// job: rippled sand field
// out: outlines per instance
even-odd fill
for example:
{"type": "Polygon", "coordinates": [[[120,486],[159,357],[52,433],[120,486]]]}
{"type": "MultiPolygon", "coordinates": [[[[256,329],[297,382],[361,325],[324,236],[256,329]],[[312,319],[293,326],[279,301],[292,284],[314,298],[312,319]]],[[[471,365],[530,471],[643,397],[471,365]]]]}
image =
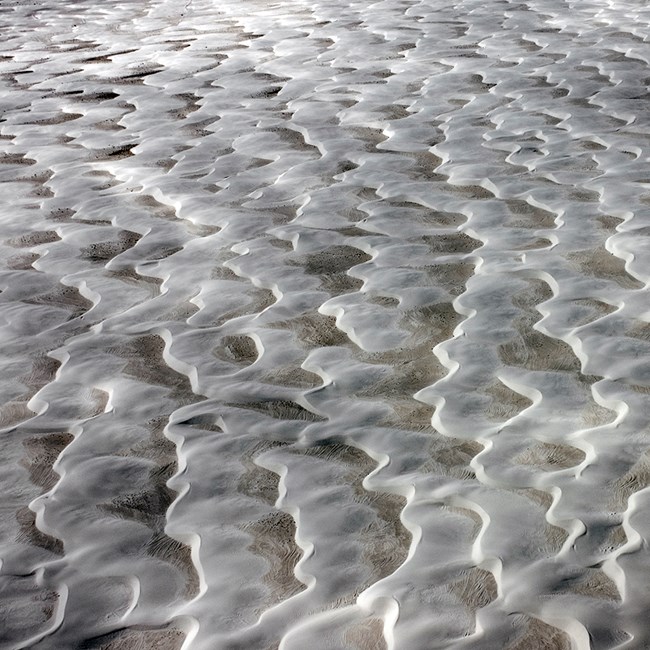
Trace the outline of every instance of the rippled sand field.
{"type": "Polygon", "coordinates": [[[650,648],[650,92],[650,11],[641,0],[456,0],[0,0],[0,372],[2,444],[0,530],[0,648],[52,650],[597,650],[650,648]]]}

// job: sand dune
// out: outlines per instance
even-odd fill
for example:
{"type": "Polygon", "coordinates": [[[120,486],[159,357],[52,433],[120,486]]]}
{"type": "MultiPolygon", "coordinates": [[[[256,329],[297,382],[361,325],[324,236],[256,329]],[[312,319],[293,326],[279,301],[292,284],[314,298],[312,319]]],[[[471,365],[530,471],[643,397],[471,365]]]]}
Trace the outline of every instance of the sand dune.
{"type": "Polygon", "coordinates": [[[648,225],[650,132],[647,116],[650,12],[640,3],[620,0],[506,0],[433,3],[415,0],[346,1],[6,0],[0,4],[0,303],[3,466],[0,520],[0,648],[135,650],[335,649],[380,650],[597,650],[650,648],[648,609],[650,338],[648,225]]]}

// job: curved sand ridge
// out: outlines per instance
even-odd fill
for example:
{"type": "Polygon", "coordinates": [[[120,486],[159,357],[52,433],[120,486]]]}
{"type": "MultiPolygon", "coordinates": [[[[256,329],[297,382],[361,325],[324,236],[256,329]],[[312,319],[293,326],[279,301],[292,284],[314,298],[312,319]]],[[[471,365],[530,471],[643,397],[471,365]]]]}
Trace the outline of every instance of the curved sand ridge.
{"type": "Polygon", "coordinates": [[[637,2],[544,0],[438,3],[397,0],[375,2],[177,2],[29,3],[16,0],[0,6],[2,283],[3,493],[0,611],[2,648],[305,649],[603,649],[647,647],[648,434],[650,329],[648,224],[650,131],[646,118],[650,12],[637,2]]]}

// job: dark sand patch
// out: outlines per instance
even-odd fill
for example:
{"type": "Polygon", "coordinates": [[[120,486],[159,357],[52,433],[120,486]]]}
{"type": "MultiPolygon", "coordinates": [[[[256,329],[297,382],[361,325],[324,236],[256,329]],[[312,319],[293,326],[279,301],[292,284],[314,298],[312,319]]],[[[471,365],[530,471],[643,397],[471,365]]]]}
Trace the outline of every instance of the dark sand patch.
{"type": "Polygon", "coordinates": [[[461,578],[450,585],[449,589],[470,611],[474,612],[478,609],[486,606],[496,599],[498,596],[496,580],[491,572],[475,567],[461,573],[461,578]]]}
{"type": "Polygon", "coordinates": [[[555,221],[558,215],[528,203],[522,200],[512,199],[505,202],[513,217],[510,221],[509,225],[513,227],[537,229],[550,229],[555,227],[555,221]]]}
{"type": "Polygon", "coordinates": [[[633,326],[628,329],[625,333],[626,336],[640,340],[646,342],[650,342],[650,323],[642,322],[638,322],[633,326]]]}
{"type": "MultiPolygon", "coordinates": [[[[274,294],[270,289],[260,288],[250,285],[244,285],[246,288],[244,292],[247,297],[250,298],[250,302],[246,305],[238,309],[229,312],[216,319],[215,325],[219,326],[224,324],[231,320],[241,317],[260,313],[272,305],[276,302],[276,298],[274,294]]],[[[235,275],[236,279],[241,282],[241,278],[235,275]]]]}
{"type": "Polygon", "coordinates": [[[46,231],[37,231],[25,234],[19,237],[11,239],[7,243],[12,246],[18,248],[25,248],[37,246],[48,243],[52,243],[61,240],[60,236],[53,230],[48,230],[46,231]]]}
{"type": "Polygon", "coordinates": [[[595,321],[616,311],[617,307],[596,299],[588,298],[573,300],[573,304],[578,305],[585,314],[574,324],[575,327],[579,327],[595,321]]]}
{"type": "Polygon", "coordinates": [[[147,486],[140,491],[116,497],[109,502],[98,504],[97,509],[111,516],[144,524],[152,531],[152,536],[143,551],[149,555],[171,564],[185,576],[185,597],[191,598],[197,595],[199,590],[199,578],[191,556],[191,547],[170,537],[164,532],[167,510],[176,497],[176,493],[167,486],[167,482],[178,470],[176,445],[163,434],[168,416],[161,416],[147,423],[150,436],[132,447],[123,450],[117,455],[142,457],[156,462],[149,473],[147,486]]]}
{"type": "Polygon", "coordinates": [[[125,230],[121,230],[117,235],[116,239],[94,243],[84,248],[80,249],[81,256],[90,261],[100,263],[106,262],[116,256],[135,246],[142,237],[139,233],[125,230]]]}
{"type": "Polygon", "coordinates": [[[0,164],[12,165],[17,166],[30,166],[36,164],[36,160],[26,157],[26,154],[18,153],[12,153],[0,152],[0,164]]]}
{"type": "Polygon", "coordinates": [[[496,197],[490,190],[478,185],[455,185],[448,183],[439,183],[436,188],[445,193],[446,193],[472,200],[477,200],[492,199],[496,197]]]}
{"type": "Polygon", "coordinates": [[[75,113],[62,112],[57,115],[53,117],[49,118],[45,118],[32,122],[35,124],[43,126],[54,125],[66,123],[83,117],[83,114],[75,113]]]}
{"type": "Polygon", "coordinates": [[[238,403],[228,403],[227,406],[255,411],[263,414],[274,419],[315,422],[322,422],[327,419],[308,410],[296,403],[288,400],[273,399],[238,403]]]}
{"type": "Polygon", "coordinates": [[[296,335],[297,339],[309,348],[318,347],[343,346],[347,345],[349,341],[346,334],[337,328],[335,318],[331,316],[327,316],[315,311],[287,321],[276,321],[270,325],[273,327],[292,330],[296,335]]]}
{"type": "Polygon", "coordinates": [[[260,381],[279,386],[287,386],[296,388],[309,389],[322,385],[322,380],[317,374],[307,371],[296,365],[289,365],[279,367],[261,376],[260,381]]]}
{"type": "Polygon", "coordinates": [[[475,239],[464,233],[456,233],[445,235],[426,235],[421,238],[430,248],[432,253],[439,254],[450,254],[454,253],[463,254],[469,253],[483,246],[483,242],[479,240],[475,239]]]}
{"type": "Polygon", "coordinates": [[[59,475],[54,471],[52,466],[66,446],[71,443],[74,438],[71,434],[62,432],[30,437],[22,442],[25,449],[25,457],[19,463],[28,470],[31,482],[45,491],[51,490],[59,479],[59,475]]]}
{"type": "Polygon", "coordinates": [[[386,492],[369,491],[363,487],[363,480],[377,465],[367,454],[356,448],[346,444],[328,440],[306,449],[295,452],[345,467],[344,484],[353,487],[355,503],[364,504],[372,508],[376,518],[353,534],[364,546],[363,559],[372,571],[372,578],[365,584],[360,586],[351,594],[342,597],[343,601],[356,596],[371,584],[391,574],[405,561],[411,542],[411,534],[401,523],[400,514],[406,504],[404,497],[386,492]]]}
{"type": "Polygon", "coordinates": [[[52,307],[64,309],[70,312],[70,319],[77,318],[87,312],[93,307],[93,303],[89,300],[82,296],[78,289],[75,287],[60,285],[51,290],[23,300],[25,303],[45,305],[52,307]]]}
{"type": "Polygon", "coordinates": [[[100,181],[98,184],[92,186],[90,189],[94,191],[99,192],[110,189],[120,184],[111,173],[106,171],[92,170],[94,171],[87,172],[83,174],[85,177],[96,178],[100,181]]]}
{"type": "Polygon", "coordinates": [[[513,459],[513,463],[535,466],[547,471],[551,471],[559,469],[564,469],[576,466],[583,462],[585,458],[585,453],[580,449],[569,445],[549,443],[544,442],[536,444],[528,448],[513,459]]]}
{"type": "Polygon", "coordinates": [[[509,389],[506,385],[499,381],[495,381],[487,387],[483,392],[493,399],[485,413],[488,418],[497,421],[505,421],[515,416],[522,411],[532,405],[532,401],[523,395],[509,389]]]}
{"type": "Polygon", "coordinates": [[[174,370],[164,361],[163,354],[165,344],[160,336],[152,334],[148,334],[132,338],[127,342],[113,349],[112,352],[118,356],[126,359],[125,373],[139,380],[150,384],[164,386],[171,390],[170,397],[184,403],[197,401],[197,396],[193,393],[190,382],[187,376],[174,370]]]}
{"type": "Polygon", "coordinates": [[[156,200],[152,195],[143,194],[136,197],[136,203],[141,206],[146,207],[148,212],[156,217],[170,221],[178,218],[176,211],[173,207],[162,203],[156,200]]]}
{"type": "Polygon", "coordinates": [[[187,545],[170,537],[163,532],[158,532],[153,535],[147,546],[147,554],[159,559],[170,564],[179,570],[186,577],[186,581],[184,595],[188,600],[197,596],[199,592],[200,586],[199,578],[191,556],[191,548],[187,545]]]}
{"type": "Polygon", "coordinates": [[[88,102],[98,102],[110,101],[119,97],[119,93],[111,91],[92,91],[90,92],[83,92],[83,94],[78,94],[71,98],[75,101],[81,103],[88,102]]]}
{"type": "Polygon", "coordinates": [[[553,338],[546,335],[534,328],[535,323],[541,319],[541,314],[535,307],[542,302],[551,298],[553,294],[549,286],[544,281],[536,280],[528,280],[528,288],[515,294],[512,299],[513,304],[524,313],[513,320],[513,324],[518,333],[510,342],[498,345],[498,350],[502,363],[509,366],[522,367],[530,370],[547,371],[551,372],[562,371],[580,373],[581,365],[570,346],[562,340],[553,338]]]}
{"type": "Polygon", "coordinates": [[[33,263],[41,256],[35,253],[26,253],[24,254],[20,254],[13,256],[7,260],[7,268],[11,270],[30,270],[34,271],[33,263]]]}
{"type": "Polygon", "coordinates": [[[79,645],[79,650],[181,650],[186,635],[182,631],[169,627],[156,630],[133,627],[110,633],[97,638],[84,641],[79,645]]]}
{"type": "Polygon", "coordinates": [[[475,480],[476,476],[470,465],[473,458],[483,449],[483,445],[475,441],[450,438],[440,435],[436,431],[431,440],[430,451],[431,459],[420,470],[452,477],[461,480],[475,480]]]}
{"type": "MultiPolygon", "coordinates": [[[[422,268],[430,279],[433,285],[444,289],[453,297],[461,295],[466,289],[466,282],[474,275],[475,265],[470,262],[458,262],[456,263],[449,263],[433,264],[422,268]]],[[[424,311],[427,311],[425,306],[424,311]]]]}
{"type": "Polygon", "coordinates": [[[279,481],[279,477],[276,473],[258,465],[254,462],[254,458],[265,451],[278,447],[285,446],[285,444],[277,441],[269,442],[264,441],[255,445],[248,451],[246,451],[240,459],[245,471],[240,478],[238,485],[238,491],[250,497],[261,501],[273,507],[279,495],[278,487],[279,481]]]}
{"type": "Polygon", "coordinates": [[[137,142],[131,144],[119,145],[93,150],[89,152],[88,159],[92,161],[112,161],[121,160],[135,155],[132,150],[133,148],[137,146],[137,142]]]}
{"type": "Polygon", "coordinates": [[[587,567],[581,576],[573,580],[568,581],[563,584],[563,591],[592,598],[620,601],[621,596],[614,582],[599,568],[587,567]]]}
{"type": "Polygon", "coordinates": [[[371,296],[367,298],[367,302],[379,306],[389,309],[398,307],[400,303],[398,299],[388,296],[378,295],[380,296],[371,296]]]}
{"type": "MultiPolygon", "coordinates": [[[[465,318],[455,311],[451,302],[442,302],[411,309],[404,312],[403,318],[400,324],[408,331],[412,333],[412,340],[417,348],[425,342],[429,347],[427,354],[434,354],[430,351],[435,345],[452,337],[454,329],[465,318]]],[[[444,281],[448,280],[451,284],[449,288],[455,289],[455,279],[452,273],[450,278],[440,278],[444,281]]],[[[394,355],[387,353],[390,357],[395,357],[395,363],[399,359],[394,355]]],[[[451,270],[456,270],[453,264],[451,270]]]]}
{"type": "Polygon", "coordinates": [[[472,522],[472,528],[471,532],[468,536],[468,541],[473,542],[483,528],[483,522],[479,514],[472,509],[454,506],[442,506],[443,510],[464,517],[472,522]]]}
{"type": "Polygon", "coordinates": [[[594,401],[593,401],[583,410],[582,419],[587,427],[595,427],[613,422],[617,416],[617,413],[613,410],[602,406],[594,401]]]}
{"type": "Polygon", "coordinates": [[[618,511],[624,511],[628,506],[629,498],[634,494],[642,490],[650,485],[650,452],[645,452],[624,474],[619,466],[620,477],[611,483],[612,506],[618,511]]]}
{"type": "MultiPolygon", "coordinates": [[[[371,151],[376,150],[377,146],[388,139],[388,138],[381,129],[368,127],[345,127],[345,132],[349,134],[352,139],[359,139],[366,143],[366,150],[371,151]]],[[[374,198],[377,198],[375,194],[374,198]]]]}
{"type": "Polygon", "coordinates": [[[306,589],[305,585],[298,580],[294,572],[296,566],[302,555],[302,551],[295,541],[296,527],[294,519],[287,512],[275,511],[259,520],[245,524],[242,529],[253,537],[253,542],[247,547],[250,551],[264,558],[269,564],[269,571],[262,577],[270,592],[260,612],[306,589]]]}
{"type": "Polygon", "coordinates": [[[115,270],[105,271],[106,275],[118,279],[127,284],[135,286],[149,285],[151,291],[155,294],[159,294],[159,288],[163,281],[162,279],[157,277],[139,274],[132,268],[124,268],[119,270],[115,270]]]}
{"type": "Polygon", "coordinates": [[[240,335],[236,336],[227,336],[223,338],[213,352],[219,359],[243,366],[247,366],[255,362],[258,357],[258,351],[253,339],[245,335],[240,335]]]}
{"type": "MultiPolygon", "coordinates": [[[[569,533],[564,529],[549,523],[545,521],[544,526],[544,533],[546,544],[545,552],[549,555],[554,555],[560,552],[568,537],[569,533]]],[[[552,496],[547,492],[533,488],[523,488],[515,491],[524,496],[537,505],[546,513],[551,506],[553,501],[552,496]]]]}
{"type": "Polygon", "coordinates": [[[582,273],[596,278],[615,282],[624,289],[643,289],[644,283],[628,273],[625,268],[625,261],[609,252],[604,248],[597,249],[588,249],[567,254],[566,258],[582,273]]]}
{"type": "Polygon", "coordinates": [[[29,419],[33,417],[36,414],[27,407],[28,399],[22,400],[19,399],[6,402],[0,406],[0,426],[1,428],[12,426],[29,419]]]}
{"type": "Polygon", "coordinates": [[[616,217],[609,215],[600,215],[596,217],[596,219],[605,231],[615,231],[618,225],[624,222],[624,219],[616,217]]]}
{"type": "Polygon", "coordinates": [[[529,319],[520,319],[516,323],[520,335],[513,341],[499,346],[499,354],[502,362],[508,366],[522,367],[531,370],[554,372],[560,371],[573,372],[580,372],[580,363],[570,346],[564,342],[547,336],[533,329],[529,319]]]}
{"type": "Polygon", "coordinates": [[[287,144],[292,148],[299,150],[317,154],[319,156],[321,155],[319,149],[306,141],[304,136],[300,131],[285,127],[271,127],[263,130],[266,132],[277,134],[283,142],[287,144]]]}
{"type": "Polygon", "coordinates": [[[363,621],[352,626],[346,631],[344,639],[346,643],[356,650],[386,650],[388,647],[383,634],[383,621],[378,618],[368,618],[363,621]]]}
{"type": "Polygon", "coordinates": [[[64,554],[63,543],[62,541],[39,530],[36,526],[36,514],[27,507],[22,507],[16,513],[16,518],[20,527],[20,531],[16,539],[17,542],[30,544],[60,556],[64,554]]]}
{"type": "Polygon", "coordinates": [[[519,250],[523,251],[530,250],[534,250],[551,247],[552,243],[551,240],[542,237],[538,237],[522,245],[515,248],[514,250],[519,250]]]}
{"type": "Polygon", "coordinates": [[[332,246],[322,251],[308,254],[296,259],[292,260],[292,264],[299,265],[303,267],[306,273],[323,277],[345,272],[353,267],[370,260],[371,256],[359,249],[346,245],[332,246]]]}
{"type": "Polygon", "coordinates": [[[519,614],[514,616],[513,625],[517,630],[515,639],[506,646],[503,650],[570,650],[573,646],[570,638],[566,633],[559,629],[547,624],[540,620],[523,614],[519,614]]]}

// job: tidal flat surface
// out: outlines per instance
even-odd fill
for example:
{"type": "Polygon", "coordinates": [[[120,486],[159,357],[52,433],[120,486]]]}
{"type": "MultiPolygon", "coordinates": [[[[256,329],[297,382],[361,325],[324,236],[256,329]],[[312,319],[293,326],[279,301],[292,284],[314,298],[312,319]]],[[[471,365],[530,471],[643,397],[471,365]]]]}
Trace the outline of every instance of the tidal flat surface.
{"type": "Polygon", "coordinates": [[[650,554],[650,10],[640,0],[347,0],[0,0],[0,489],[0,647],[4,650],[598,650],[650,648],[650,554]]]}

